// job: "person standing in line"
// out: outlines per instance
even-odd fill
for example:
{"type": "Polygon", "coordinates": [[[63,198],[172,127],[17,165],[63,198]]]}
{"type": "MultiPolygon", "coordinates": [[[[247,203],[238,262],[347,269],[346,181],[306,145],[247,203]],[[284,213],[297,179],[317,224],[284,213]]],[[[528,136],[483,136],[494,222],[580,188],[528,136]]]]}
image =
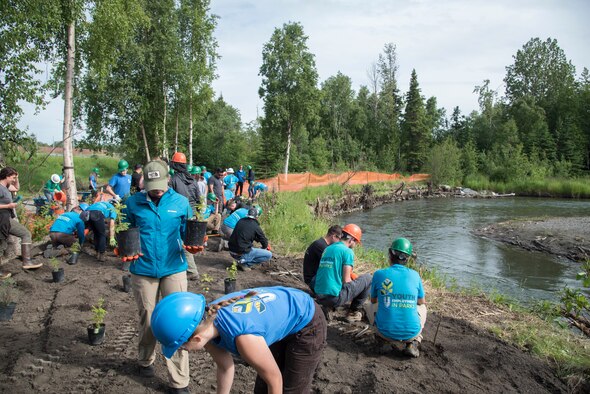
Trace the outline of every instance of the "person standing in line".
{"type": "Polygon", "coordinates": [[[212,175],[207,169],[205,166],[201,166],[202,175],[207,185],[210,178],[212,175]]]}
{"type": "Polygon", "coordinates": [[[229,190],[235,193],[236,185],[238,181],[238,179],[234,172],[233,167],[232,169],[231,167],[226,170],[227,174],[223,179],[225,190],[229,190]]]}
{"type": "Polygon", "coordinates": [[[239,169],[236,173],[237,181],[236,193],[235,191],[236,196],[241,196],[243,192],[243,187],[245,179],[245,173],[242,165],[240,165],[239,169]]]}
{"type": "Polygon", "coordinates": [[[127,161],[121,159],[118,163],[118,173],[113,176],[106,187],[106,193],[110,194],[117,202],[122,200],[126,198],[130,195],[131,181],[131,176],[127,173],[129,165],[127,161]]]}
{"type": "Polygon", "coordinates": [[[372,274],[365,274],[353,279],[354,255],[353,248],[361,242],[362,232],[356,224],[348,224],[343,227],[341,240],[329,246],[324,250],[314,281],[314,291],[317,295],[318,303],[328,309],[338,307],[350,303],[350,307],[346,320],[350,322],[362,321],[362,305],[368,297],[372,278],[372,274]]]}
{"type": "Polygon", "coordinates": [[[422,340],[422,332],[426,322],[427,312],[423,283],[418,272],[407,266],[413,250],[412,244],[405,238],[398,238],[393,241],[389,251],[389,259],[390,267],[376,271],[373,277],[370,292],[371,304],[365,304],[365,309],[369,322],[376,327],[380,336],[389,341],[402,341],[407,342],[403,353],[412,357],[419,357],[419,347],[422,340]]]}
{"type": "Polygon", "coordinates": [[[143,176],[142,170],[143,166],[139,163],[134,166],[134,171],[132,175],[131,176],[131,187],[130,191],[132,195],[133,194],[142,190],[143,176]]]}
{"type": "Polygon", "coordinates": [[[248,185],[249,183],[248,190],[248,196],[250,199],[254,198],[254,189],[255,177],[255,173],[251,165],[248,165],[247,168],[248,170],[247,175],[248,185]]]}
{"type": "Polygon", "coordinates": [[[291,394],[310,393],[314,375],[326,346],[327,324],[321,309],[309,295],[298,289],[277,286],[244,290],[229,294],[214,301],[207,307],[204,295],[191,293],[176,293],[164,298],[156,307],[152,316],[153,335],[161,342],[165,357],[171,357],[177,352],[207,350],[217,367],[217,393],[231,393],[234,376],[234,360],[232,355],[239,356],[257,371],[254,393],[287,393],[291,394]]]}
{"type": "Polygon", "coordinates": [[[305,253],[303,263],[303,272],[304,282],[309,286],[312,291],[314,286],[312,279],[316,276],[322,255],[326,248],[336,242],[340,241],[342,234],[342,228],[338,225],[333,225],[328,230],[325,236],[321,237],[308,246],[305,253]]]}
{"type": "MultiPolygon", "coordinates": [[[[16,214],[15,209],[17,204],[13,202],[12,194],[9,190],[10,186],[18,185],[18,173],[13,167],[5,167],[0,170],[0,211],[4,211],[3,217],[5,217],[4,222],[5,223],[3,232],[12,235],[21,239],[21,250],[22,268],[26,270],[38,269],[43,266],[43,262],[33,262],[31,258],[32,235],[30,231],[16,219],[16,214]]],[[[9,238],[8,237],[0,237],[0,257],[1,259],[8,245],[7,238],[9,238]]]]}
{"type": "MultiPolygon", "coordinates": [[[[168,186],[168,166],[163,161],[151,161],[144,166],[144,192],[133,194],[126,202],[125,214],[130,226],[139,228],[142,254],[133,257],[130,268],[133,293],[138,307],[139,321],[138,363],[140,377],[153,377],[155,373],[154,362],[156,358],[156,339],[153,334],[151,323],[152,312],[159,299],[174,293],[187,291],[187,278],[186,271],[188,266],[183,252],[183,248],[194,254],[204,249],[200,247],[184,246],[182,241],[186,226],[186,221],[194,215],[187,198],[176,192],[168,186]]],[[[190,380],[188,353],[181,351],[166,359],[169,381],[169,393],[188,393],[188,385],[190,380]]]]}
{"type": "Polygon", "coordinates": [[[207,185],[208,185],[208,193],[214,193],[217,198],[216,204],[218,205],[217,212],[221,213],[225,204],[225,197],[223,180],[222,179],[223,171],[221,168],[217,168],[213,176],[209,178],[207,185]]]}

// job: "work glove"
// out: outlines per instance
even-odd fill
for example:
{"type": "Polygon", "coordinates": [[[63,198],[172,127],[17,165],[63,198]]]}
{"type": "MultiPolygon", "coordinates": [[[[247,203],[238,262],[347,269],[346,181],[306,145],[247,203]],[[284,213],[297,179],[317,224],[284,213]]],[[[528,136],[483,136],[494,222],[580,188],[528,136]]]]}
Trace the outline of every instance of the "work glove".
{"type": "Polygon", "coordinates": [[[121,197],[119,195],[115,195],[114,199],[118,202],[122,201],[121,200],[121,197]]]}
{"type": "Polygon", "coordinates": [[[359,276],[355,273],[353,272],[352,271],[350,276],[352,280],[356,280],[358,277],[359,276]]]}
{"type": "Polygon", "coordinates": [[[266,250],[271,251],[271,249],[272,251],[271,246],[269,242],[266,248],[266,250]]]}
{"type": "Polygon", "coordinates": [[[113,237],[111,237],[109,241],[109,245],[114,248],[115,247],[117,246],[117,242],[115,238],[113,237]]]}
{"type": "Polygon", "coordinates": [[[204,246],[191,246],[183,245],[183,248],[192,254],[195,254],[204,250],[204,246]]]}
{"type": "MultiPolygon", "coordinates": [[[[133,256],[122,256],[121,259],[124,262],[132,262],[138,259],[143,256],[143,253],[139,253],[133,256]]],[[[119,252],[118,248],[115,248],[114,252],[116,256],[119,256],[119,252]]]]}

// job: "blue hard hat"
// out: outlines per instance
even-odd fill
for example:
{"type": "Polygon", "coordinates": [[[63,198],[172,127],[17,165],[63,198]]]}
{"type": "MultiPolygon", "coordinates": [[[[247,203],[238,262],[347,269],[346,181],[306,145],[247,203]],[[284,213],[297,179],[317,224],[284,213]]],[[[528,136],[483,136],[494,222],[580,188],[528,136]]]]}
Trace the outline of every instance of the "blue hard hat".
{"type": "Polygon", "coordinates": [[[201,321],[205,310],[206,302],[204,295],[187,292],[177,292],[164,297],[156,306],[152,314],[151,321],[151,327],[153,334],[162,345],[162,350],[165,357],[170,358],[191,336],[201,321]]]}
{"type": "Polygon", "coordinates": [[[85,203],[81,203],[80,202],[79,207],[82,211],[86,211],[88,209],[89,205],[90,204],[85,203]]]}

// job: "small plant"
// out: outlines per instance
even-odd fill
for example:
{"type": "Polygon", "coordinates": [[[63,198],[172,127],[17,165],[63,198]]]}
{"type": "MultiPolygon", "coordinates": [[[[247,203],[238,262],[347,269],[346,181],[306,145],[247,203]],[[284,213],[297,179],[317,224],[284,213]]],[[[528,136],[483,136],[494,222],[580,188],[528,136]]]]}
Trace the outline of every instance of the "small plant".
{"type": "Polygon", "coordinates": [[[123,211],[126,207],[126,205],[119,203],[115,203],[114,206],[116,214],[115,225],[115,232],[118,233],[125,231],[129,229],[129,224],[126,220],[126,215],[123,211]]]}
{"type": "Polygon", "coordinates": [[[73,253],[79,253],[81,251],[81,247],[79,242],[77,241],[71,245],[70,250],[73,253]]]}
{"type": "Polygon", "coordinates": [[[104,319],[106,315],[107,311],[103,308],[104,302],[104,298],[99,298],[99,299],[96,305],[93,305],[91,310],[93,314],[92,320],[94,328],[94,333],[98,333],[100,329],[102,324],[104,323],[104,319]]]}
{"type": "Polygon", "coordinates": [[[14,298],[16,282],[13,278],[6,278],[0,282],[0,306],[7,307],[12,301],[13,303],[14,298]]]}
{"type": "Polygon", "coordinates": [[[237,263],[238,262],[234,261],[231,266],[226,268],[227,274],[228,272],[228,278],[231,280],[236,280],[237,278],[238,268],[237,263]]]}
{"type": "Polygon", "coordinates": [[[61,264],[61,263],[57,258],[53,257],[49,260],[49,263],[53,272],[55,272],[59,271],[61,264]]]}
{"type": "Polygon", "coordinates": [[[208,274],[205,273],[200,276],[200,278],[201,282],[205,283],[209,283],[213,282],[214,279],[208,274]]]}

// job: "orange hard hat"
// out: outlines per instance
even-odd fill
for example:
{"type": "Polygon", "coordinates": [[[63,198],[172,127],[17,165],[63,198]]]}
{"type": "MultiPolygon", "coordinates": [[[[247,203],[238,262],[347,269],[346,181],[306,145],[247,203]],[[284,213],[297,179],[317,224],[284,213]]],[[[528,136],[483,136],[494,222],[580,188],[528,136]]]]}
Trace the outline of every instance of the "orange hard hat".
{"type": "Polygon", "coordinates": [[[342,229],[342,231],[348,234],[354,238],[358,243],[361,243],[362,233],[360,227],[355,224],[346,224],[342,229]]]}
{"type": "Polygon", "coordinates": [[[185,154],[180,152],[175,152],[171,160],[173,162],[182,163],[186,164],[187,162],[187,160],[185,154]]]}

